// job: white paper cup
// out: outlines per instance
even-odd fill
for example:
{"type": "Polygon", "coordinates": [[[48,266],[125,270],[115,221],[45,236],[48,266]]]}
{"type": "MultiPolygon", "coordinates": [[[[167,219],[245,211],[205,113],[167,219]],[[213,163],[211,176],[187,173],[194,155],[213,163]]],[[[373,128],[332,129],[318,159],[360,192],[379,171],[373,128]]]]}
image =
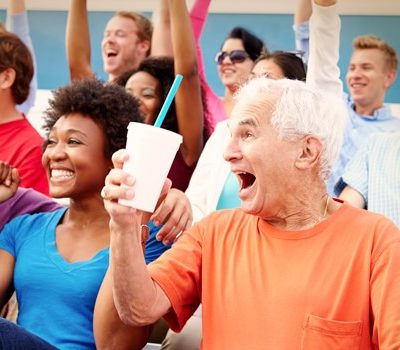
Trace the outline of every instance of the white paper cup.
{"type": "Polygon", "coordinates": [[[165,129],[155,127],[147,124],[131,122],[128,126],[128,132],[126,148],[129,154],[129,160],[124,163],[123,169],[127,172],[135,177],[134,191],[136,196],[131,200],[120,199],[118,203],[148,212],[153,212],[157,203],[159,197],[164,183],[176,154],[182,141],[182,136],[178,134],[165,129]]]}

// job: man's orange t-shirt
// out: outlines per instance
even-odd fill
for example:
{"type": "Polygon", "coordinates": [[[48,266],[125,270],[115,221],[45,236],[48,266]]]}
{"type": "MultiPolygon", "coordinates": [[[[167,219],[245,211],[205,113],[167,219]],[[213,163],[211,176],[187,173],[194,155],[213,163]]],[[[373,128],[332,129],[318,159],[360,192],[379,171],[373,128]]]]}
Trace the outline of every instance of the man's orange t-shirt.
{"type": "Polygon", "coordinates": [[[241,209],[214,213],[185,233],[171,249],[149,266],[151,275],[171,300],[172,309],[165,317],[173,330],[179,331],[201,302],[203,315],[203,349],[247,349],[297,349],[400,349],[400,233],[393,223],[382,216],[357,209],[343,204],[334,214],[313,228],[302,231],[283,231],[275,228],[258,217],[246,214],[241,209]]]}

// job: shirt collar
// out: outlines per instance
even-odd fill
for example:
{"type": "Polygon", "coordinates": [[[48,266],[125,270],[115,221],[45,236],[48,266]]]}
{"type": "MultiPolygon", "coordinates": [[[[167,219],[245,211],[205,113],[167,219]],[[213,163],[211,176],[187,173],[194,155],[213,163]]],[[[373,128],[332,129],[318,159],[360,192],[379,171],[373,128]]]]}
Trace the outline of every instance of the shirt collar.
{"type": "Polygon", "coordinates": [[[374,111],[372,116],[370,115],[366,115],[358,114],[355,110],[355,105],[353,100],[350,95],[347,95],[347,100],[349,108],[353,111],[353,113],[357,115],[357,116],[367,120],[388,120],[393,118],[391,111],[389,107],[385,105],[383,107],[379,108],[374,111]]]}

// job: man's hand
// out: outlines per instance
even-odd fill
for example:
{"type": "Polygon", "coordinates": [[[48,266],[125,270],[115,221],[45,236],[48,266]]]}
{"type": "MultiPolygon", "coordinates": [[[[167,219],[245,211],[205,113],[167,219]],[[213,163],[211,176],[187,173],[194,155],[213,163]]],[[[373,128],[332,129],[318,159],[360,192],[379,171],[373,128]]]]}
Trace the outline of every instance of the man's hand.
{"type": "Polygon", "coordinates": [[[132,227],[140,225],[142,213],[138,210],[122,205],[118,204],[118,199],[132,199],[134,196],[134,191],[133,186],[135,182],[133,177],[126,172],[122,170],[123,164],[128,158],[128,153],[124,150],[118,150],[112,157],[114,168],[110,171],[105,180],[105,185],[102,190],[101,195],[104,200],[105,208],[109,214],[111,219],[110,226],[114,226],[118,230],[127,231],[131,230],[132,227]]]}
{"type": "Polygon", "coordinates": [[[0,203],[4,202],[10,198],[16,193],[18,186],[20,182],[20,178],[17,169],[12,167],[4,161],[0,161],[0,203]]]}
{"type": "Polygon", "coordinates": [[[117,230],[124,231],[128,231],[141,224],[147,224],[149,219],[153,220],[155,225],[164,224],[157,235],[157,239],[165,244],[172,243],[176,238],[178,234],[192,225],[192,213],[189,201],[184,193],[176,189],[170,189],[171,185],[171,181],[167,178],[162,189],[156,211],[152,215],[117,203],[119,199],[132,199],[134,196],[134,187],[135,181],[133,177],[124,171],[122,169],[124,162],[128,160],[128,153],[124,150],[119,150],[112,157],[114,167],[106,177],[105,185],[102,191],[102,196],[104,200],[104,205],[110,216],[111,220],[110,224],[117,230]]]}

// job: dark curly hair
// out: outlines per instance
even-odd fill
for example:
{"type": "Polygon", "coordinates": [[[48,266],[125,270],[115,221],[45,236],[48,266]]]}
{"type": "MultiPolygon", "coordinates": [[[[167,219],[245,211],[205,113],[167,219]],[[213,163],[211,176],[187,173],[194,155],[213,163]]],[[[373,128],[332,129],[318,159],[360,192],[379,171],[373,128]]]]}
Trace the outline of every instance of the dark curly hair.
{"type": "Polygon", "coordinates": [[[11,87],[12,95],[16,104],[22,104],[29,97],[30,85],[34,72],[33,60],[30,52],[27,46],[15,34],[5,31],[0,31],[0,73],[10,68],[15,71],[15,80],[11,87]]]}
{"type": "MultiPolygon", "coordinates": [[[[137,69],[131,70],[124,73],[113,81],[120,86],[125,86],[130,77],[134,74],[141,71],[148,73],[160,82],[161,90],[161,101],[164,102],[172,85],[175,78],[174,65],[173,58],[164,56],[162,57],[150,57],[143,60],[137,69]]],[[[176,115],[175,103],[172,103],[168,111],[165,119],[161,127],[174,132],[178,132],[178,125],[176,115]]],[[[207,118],[204,118],[204,131],[205,141],[209,135],[206,135],[206,130],[209,130],[209,122],[207,118]]],[[[202,95],[203,109],[204,115],[207,115],[207,110],[204,91],[201,90],[202,95]]]]}
{"type": "Polygon", "coordinates": [[[53,92],[53,97],[49,102],[50,107],[46,110],[44,127],[47,131],[47,135],[59,119],[64,116],[74,113],[78,113],[91,119],[101,127],[105,136],[105,156],[110,159],[114,152],[126,146],[127,132],[127,127],[130,122],[142,122],[142,120],[137,101],[121,87],[114,84],[108,84],[96,79],[87,79],[76,81],[58,89],[53,92]]]}
{"type": "MultiPolygon", "coordinates": [[[[174,80],[174,62],[172,58],[168,57],[149,57],[142,61],[137,69],[130,70],[124,73],[115,80],[115,83],[124,87],[131,76],[136,73],[142,71],[147,73],[156,78],[160,82],[161,90],[161,102],[165,101],[167,95],[174,80]]],[[[168,111],[165,119],[161,127],[177,133],[178,129],[176,114],[175,103],[172,103],[168,111]]]]}
{"type": "Polygon", "coordinates": [[[264,44],[262,40],[252,33],[246,29],[242,27],[234,27],[228,35],[224,41],[224,42],[228,39],[240,39],[242,42],[245,50],[249,56],[252,61],[254,61],[263,53],[267,53],[268,51],[264,44]]]}
{"type": "Polygon", "coordinates": [[[280,67],[286,79],[306,81],[306,68],[302,59],[299,55],[293,52],[277,51],[273,52],[268,54],[263,54],[255,61],[255,65],[256,64],[261,61],[266,60],[270,60],[280,67]]]}

